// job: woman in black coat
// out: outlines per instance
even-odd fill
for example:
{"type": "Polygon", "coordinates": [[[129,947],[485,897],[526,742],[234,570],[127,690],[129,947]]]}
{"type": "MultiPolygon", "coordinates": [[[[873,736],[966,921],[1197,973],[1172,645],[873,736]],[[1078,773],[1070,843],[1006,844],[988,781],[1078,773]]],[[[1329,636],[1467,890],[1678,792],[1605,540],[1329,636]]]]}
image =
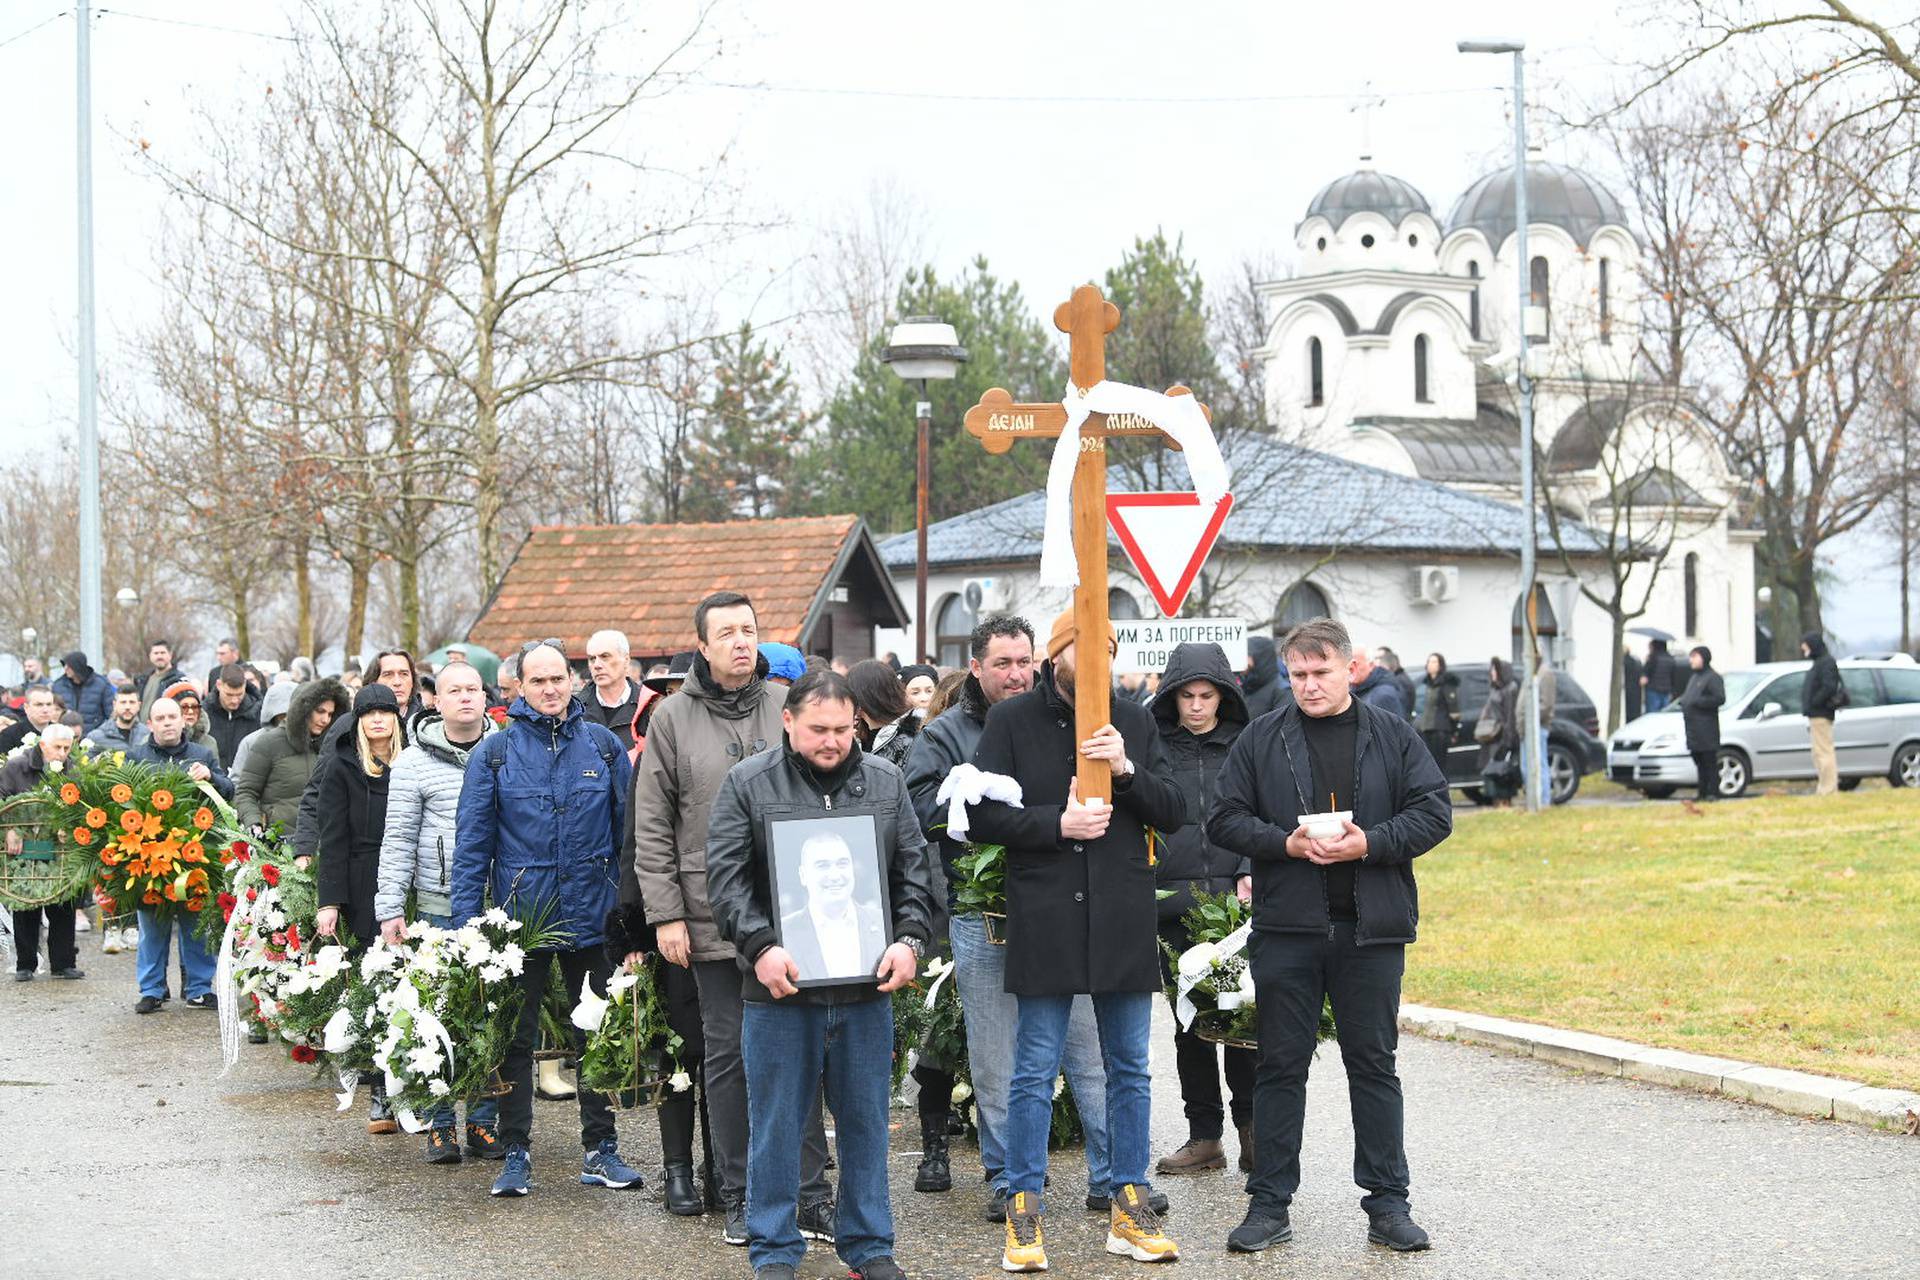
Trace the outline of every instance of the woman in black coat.
{"type": "MultiPolygon", "coordinates": [[[[356,952],[368,946],[378,933],[374,905],[380,850],[385,828],[389,770],[404,744],[397,699],[388,686],[370,682],[356,693],[353,713],[325,747],[313,781],[318,790],[318,834],[316,864],[317,932],[337,940],[343,924],[356,952]]],[[[367,1131],[378,1134],[397,1132],[380,1073],[370,1073],[374,1093],[367,1131]]]]}
{"type": "Polygon", "coordinates": [[[1421,737],[1435,761],[1445,773],[1449,749],[1456,735],[1460,719],[1459,692],[1459,676],[1449,671],[1444,655],[1433,653],[1427,657],[1423,684],[1425,696],[1420,709],[1417,725],[1421,737]]]}
{"type": "Polygon", "coordinates": [[[1719,713],[1726,700],[1723,678],[1711,667],[1711,651],[1705,646],[1699,646],[1690,651],[1689,660],[1691,675],[1677,702],[1683,717],[1686,745],[1697,770],[1697,798],[1702,801],[1718,799],[1718,751],[1721,743],[1719,713]]]}

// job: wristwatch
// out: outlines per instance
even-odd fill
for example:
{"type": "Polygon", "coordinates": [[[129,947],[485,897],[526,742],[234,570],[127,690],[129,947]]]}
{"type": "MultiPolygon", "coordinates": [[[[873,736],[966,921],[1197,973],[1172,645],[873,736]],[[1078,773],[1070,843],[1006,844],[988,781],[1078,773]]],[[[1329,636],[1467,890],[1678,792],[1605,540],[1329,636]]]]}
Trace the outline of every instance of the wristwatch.
{"type": "Polygon", "coordinates": [[[925,944],[919,937],[912,935],[900,937],[897,941],[907,946],[914,955],[916,960],[923,959],[925,954],[925,944]]]}

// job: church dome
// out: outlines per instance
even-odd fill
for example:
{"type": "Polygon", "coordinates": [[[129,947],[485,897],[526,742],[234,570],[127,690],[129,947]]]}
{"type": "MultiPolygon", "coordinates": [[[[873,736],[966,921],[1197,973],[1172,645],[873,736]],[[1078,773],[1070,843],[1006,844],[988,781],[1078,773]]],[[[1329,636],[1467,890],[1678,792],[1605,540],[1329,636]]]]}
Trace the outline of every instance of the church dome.
{"type": "Polygon", "coordinates": [[[1404,218],[1415,213],[1431,215],[1430,204],[1417,189],[1403,179],[1368,168],[1364,168],[1337,179],[1319,191],[1310,203],[1303,221],[1318,217],[1327,218],[1336,233],[1348,217],[1365,212],[1378,214],[1397,227],[1404,218]]]}
{"type": "MultiPolygon", "coordinates": [[[[1578,169],[1546,161],[1530,161],[1526,168],[1529,225],[1547,224],[1562,228],[1583,250],[1600,227],[1611,225],[1631,229],[1621,202],[1592,176],[1578,169]]],[[[1514,180],[1511,168],[1502,168],[1479,179],[1462,194],[1448,217],[1446,234],[1468,227],[1480,230],[1497,252],[1514,230],[1514,180]]]]}

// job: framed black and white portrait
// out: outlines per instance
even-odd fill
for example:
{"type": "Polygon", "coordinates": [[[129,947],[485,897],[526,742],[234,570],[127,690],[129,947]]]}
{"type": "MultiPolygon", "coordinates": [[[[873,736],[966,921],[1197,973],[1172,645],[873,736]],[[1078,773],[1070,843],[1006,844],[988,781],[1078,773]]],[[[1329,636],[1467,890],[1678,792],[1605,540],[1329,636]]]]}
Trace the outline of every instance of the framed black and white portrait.
{"type": "Polygon", "coordinates": [[[772,852],[775,924],[780,944],[794,960],[802,987],[873,981],[891,933],[885,865],[881,855],[877,814],[847,810],[828,817],[773,818],[768,821],[768,845],[772,852]]]}

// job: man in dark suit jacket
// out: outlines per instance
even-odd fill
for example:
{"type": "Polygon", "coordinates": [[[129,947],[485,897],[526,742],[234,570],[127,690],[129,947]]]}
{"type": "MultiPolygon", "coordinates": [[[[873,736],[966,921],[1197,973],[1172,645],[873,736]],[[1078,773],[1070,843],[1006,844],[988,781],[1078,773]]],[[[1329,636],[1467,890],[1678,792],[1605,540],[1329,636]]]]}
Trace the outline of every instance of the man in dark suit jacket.
{"type": "Polygon", "coordinates": [[[808,895],[806,905],[781,917],[781,943],[794,959],[802,979],[871,977],[889,942],[888,928],[877,903],[854,900],[856,881],[853,853],[844,838],[829,831],[809,837],[800,847],[799,878],[808,895]]]}

